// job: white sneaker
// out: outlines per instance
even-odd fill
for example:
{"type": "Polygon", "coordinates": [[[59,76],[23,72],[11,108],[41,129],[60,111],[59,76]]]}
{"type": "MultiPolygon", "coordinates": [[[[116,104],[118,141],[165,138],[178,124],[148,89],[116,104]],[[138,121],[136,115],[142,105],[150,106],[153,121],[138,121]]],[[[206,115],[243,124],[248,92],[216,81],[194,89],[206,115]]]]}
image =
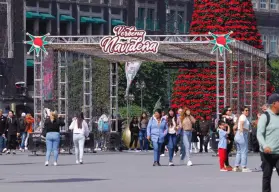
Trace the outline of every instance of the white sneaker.
{"type": "Polygon", "coordinates": [[[54,162],[54,166],[57,166],[58,165],[57,162],[54,162]]]}
{"type": "Polygon", "coordinates": [[[228,170],[224,168],[219,170],[222,172],[228,172],[228,170]]]}
{"type": "Polygon", "coordinates": [[[174,156],[177,156],[177,153],[174,153],[174,156]]]}
{"type": "Polygon", "coordinates": [[[4,148],[2,152],[5,153],[7,150],[7,148],[4,148]]]}
{"type": "Polygon", "coordinates": [[[10,154],[11,152],[12,151],[8,150],[7,149],[6,154],[10,154]]]}
{"type": "Polygon", "coordinates": [[[77,159],[76,162],[76,164],[79,164],[80,163],[77,159]]]}
{"type": "Polygon", "coordinates": [[[159,156],[164,157],[165,157],[165,154],[162,154],[159,156]]]}
{"type": "Polygon", "coordinates": [[[169,166],[174,166],[174,163],[173,162],[169,162],[169,166]]]}
{"type": "Polygon", "coordinates": [[[187,166],[192,166],[194,164],[189,160],[187,164],[187,166]]]}
{"type": "Polygon", "coordinates": [[[274,168],[273,171],[276,171],[276,168],[274,168]]]}
{"type": "Polygon", "coordinates": [[[47,160],[45,163],[45,166],[48,166],[49,164],[49,162],[47,160]]]}
{"type": "Polygon", "coordinates": [[[26,146],[24,150],[28,150],[28,148],[26,146]]]}

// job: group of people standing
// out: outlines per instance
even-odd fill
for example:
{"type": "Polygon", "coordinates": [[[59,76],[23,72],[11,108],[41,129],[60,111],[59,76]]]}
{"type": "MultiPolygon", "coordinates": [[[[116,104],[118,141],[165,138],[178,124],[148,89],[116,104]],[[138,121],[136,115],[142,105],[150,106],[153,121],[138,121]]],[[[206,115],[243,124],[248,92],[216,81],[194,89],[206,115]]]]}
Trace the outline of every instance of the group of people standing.
{"type": "Polygon", "coordinates": [[[8,154],[13,153],[11,154],[16,154],[16,150],[19,143],[19,149],[22,151],[27,148],[29,135],[32,131],[33,133],[33,128],[34,118],[29,114],[22,113],[21,117],[17,118],[12,110],[9,111],[7,117],[4,116],[2,110],[0,110],[0,154],[5,153],[5,152],[8,154]]]}

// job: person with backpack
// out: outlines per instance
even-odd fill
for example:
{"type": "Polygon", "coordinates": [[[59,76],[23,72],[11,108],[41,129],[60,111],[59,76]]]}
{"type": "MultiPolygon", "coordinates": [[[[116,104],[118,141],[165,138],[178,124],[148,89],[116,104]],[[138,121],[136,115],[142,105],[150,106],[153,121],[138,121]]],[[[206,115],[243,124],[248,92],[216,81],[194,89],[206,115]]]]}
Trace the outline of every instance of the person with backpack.
{"type": "Polygon", "coordinates": [[[20,118],[18,119],[20,132],[21,140],[20,149],[18,150],[23,151],[24,151],[25,147],[25,142],[27,134],[25,128],[26,130],[25,118],[26,114],[24,113],[22,113],[20,118]]]}
{"type": "Polygon", "coordinates": [[[147,138],[150,142],[151,140],[153,145],[154,161],[153,166],[161,166],[160,161],[160,152],[162,144],[166,135],[166,133],[168,129],[168,125],[166,119],[162,117],[162,110],[160,109],[156,109],[154,114],[152,118],[150,118],[147,128],[147,138]]]}
{"type": "Polygon", "coordinates": [[[275,167],[279,176],[279,144],[278,140],[279,136],[279,94],[274,94],[270,95],[268,99],[268,103],[270,106],[265,113],[261,115],[258,122],[257,131],[257,138],[259,142],[260,146],[261,156],[263,164],[262,169],[263,167],[262,188],[262,192],[271,192],[271,181],[273,169],[275,167]]]}

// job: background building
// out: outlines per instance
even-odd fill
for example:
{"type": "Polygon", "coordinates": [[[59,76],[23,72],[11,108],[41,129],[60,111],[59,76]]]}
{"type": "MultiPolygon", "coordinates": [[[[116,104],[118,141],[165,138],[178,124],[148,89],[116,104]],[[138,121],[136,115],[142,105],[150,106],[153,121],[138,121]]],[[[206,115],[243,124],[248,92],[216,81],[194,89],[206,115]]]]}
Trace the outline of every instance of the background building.
{"type": "Polygon", "coordinates": [[[259,30],[262,35],[262,39],[264,48],[267,53],[271,53],[269,54],[274,57],[278,57],[279,55],[279,4],[279,0],[252,0],[254,8],[256,15],[258,27],[259,30]]]}

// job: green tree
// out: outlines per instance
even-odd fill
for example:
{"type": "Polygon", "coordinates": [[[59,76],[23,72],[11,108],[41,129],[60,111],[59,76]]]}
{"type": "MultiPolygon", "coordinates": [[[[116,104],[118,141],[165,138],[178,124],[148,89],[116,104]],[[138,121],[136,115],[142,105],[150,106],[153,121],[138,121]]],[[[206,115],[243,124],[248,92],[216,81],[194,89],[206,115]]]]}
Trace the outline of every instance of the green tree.
{"type": "Polygon", "coordinates": [[[279,89],[279,59],[275,60],[273,60],[270,62],[271,66],[271,81],[272,85],[276,88],[274,89],[277,90],[279,89]]]}
{"type": "MultiPolygon", "coordinates": [[[[136,76],[131,85],[129,92],[135,96],[134,104],[141,107],[141,90],[136,87],[136,82],[144,81],[146,86],[143,90],[143,106],[148,112],[152,113],[155,104],[161,96],[161,102],[164,109],[168,102],[168,95],[167,91],[168,81],[168,74],[165,68],[163,63],[145,62],[141,66],[136,76]]],[[[127,84],[125,73],[125,66],[122,64],[119,71],[119,106],[122,107],[126,106],[126,102],[124,97],[125,95],[125,91],[127,84]]],[[[172,81],[170,85],[172,86],[172,81]]]]}

